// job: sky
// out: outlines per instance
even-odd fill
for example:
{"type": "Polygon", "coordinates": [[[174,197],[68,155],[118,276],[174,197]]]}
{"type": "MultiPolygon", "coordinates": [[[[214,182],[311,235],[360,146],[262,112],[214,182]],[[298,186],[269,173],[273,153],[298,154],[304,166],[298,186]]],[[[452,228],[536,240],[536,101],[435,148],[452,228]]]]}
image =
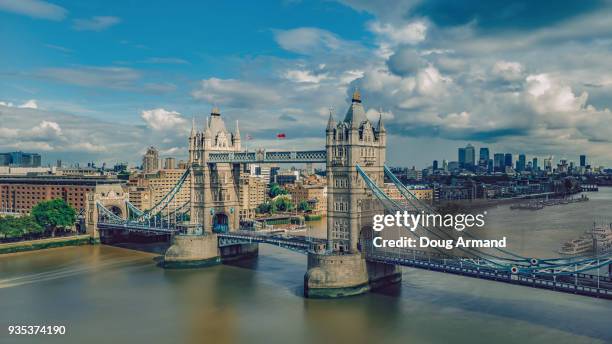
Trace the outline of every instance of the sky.
{"type": "Polygon", "coordinates": [[[45,164],[60,159],[67,163],[95,161],[110,164],[123,161],[138,165],[148,145],[157,146],[163,156],[187,157],[187,138],[193,117],[200,129],[213,106],[218,106],[230,129],[238,122],[247,148],[319,149],[324,147],[324,130],[330,110],[338,121],[344,117],[353,91],[359,88],[369,118],[374,120],[382,113],[388,133],[388,165],[428,167],[434,159],[457,160],[457,148],[470,143],[478,148],[486,146],[492,151],[577,161],[579,154],[587,154],[590,164],[612,166],[612,57],[612,3],[608,1],[420,1],[416,0],[266,1],[192,1],[170,2],[0,0],[0,151],[39,151],[45,164]],[[284,141],[274,138],[281,132],[288,136],[284,141]]]}

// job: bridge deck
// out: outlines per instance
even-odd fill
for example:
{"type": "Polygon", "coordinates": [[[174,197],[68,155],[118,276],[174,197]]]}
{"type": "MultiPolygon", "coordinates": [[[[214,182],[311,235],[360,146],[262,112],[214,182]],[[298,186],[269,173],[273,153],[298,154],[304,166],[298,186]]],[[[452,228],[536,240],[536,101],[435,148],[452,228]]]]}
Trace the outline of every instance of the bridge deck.
{"type": "Polygon", "coordinates": [[[98,230],[121,230],[131,232],[138,232],[146,234],[150,233],[154,235],[165,234],[172,234],[180,232],[181,230],[180,228],[170,227],[171,228],[151,227],[145,224],[133,223],[129,222],[120,224],[110,223],[98,222],[98,230]]]}
{"type": "Polygon", "coordinates": [[[412,258],[398,256],[394,257],[382,254],[370,253],[366,259],[370,261],[405,266],[466,276],[531,287],[545,289],[588,296],[608,299],[612,299],[612,279],[605,277],[599,277],[589,274],[576,274],[560,276],[549,276],[543,275],[529,276],[514,274],[508,272],[485,268],[475,268],[467,266],[463,266],[459,260],[455,260],[412,258]]]}
{"type": "Polygon", "coordinates": [[[289,249],[303,253],[307,253],[312,243],[322,243],[324,239],[319,239],[302,236],[296,236],[284,234],[266,233],[259,233],[255,231],[238,231],[236,232],[218,234],[219,242],[219,247],[250,243],[265,243],[289,249]]]}

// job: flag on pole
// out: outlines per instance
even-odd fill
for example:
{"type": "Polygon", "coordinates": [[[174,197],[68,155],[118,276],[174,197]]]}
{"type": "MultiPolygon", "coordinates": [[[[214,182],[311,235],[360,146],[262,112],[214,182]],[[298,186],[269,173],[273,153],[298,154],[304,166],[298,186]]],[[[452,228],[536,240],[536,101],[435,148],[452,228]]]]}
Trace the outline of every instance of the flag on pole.
{"type": "Polygon", "coordinates": [[[286,138],[286,134],[284,133],[278,133],[276,136],[277,138],[282,139],[286,138]]]}

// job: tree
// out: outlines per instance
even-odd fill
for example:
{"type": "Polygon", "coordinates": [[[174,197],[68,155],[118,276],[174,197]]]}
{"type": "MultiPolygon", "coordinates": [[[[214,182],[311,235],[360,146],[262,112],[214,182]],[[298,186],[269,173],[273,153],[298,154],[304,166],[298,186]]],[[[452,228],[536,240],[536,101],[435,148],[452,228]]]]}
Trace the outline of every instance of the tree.
{"type": "Polygon", "coordinates": [[[290,199],[286,197],[277,197],[273,202],[273,212],[277,211],[284,212],[290,211],[293,210],[294,206],[290,199]]]}
{"type": "Polygon", "coordinates": [[[28,235],[40,235],[44,232],[44,228],[39,224],[36,221],[33,216],[29,215],[25,216],[23,216],[19,218],[18,217],[18,222],[21,227],[26,229],[28,235]]]}
{"type": "Polygon", "coordinates": [[[55,237],[56,230],[61,228],[62,229],[68,228],[74,225],[76,218],[76,211],[62,199],[52,199],[54,200],[44,201],[39,203],[34,207],[32,209],[31,213],[37,223],[44,227],[46,230],[51,231],[51,235],[55,237]]]}
{"type": "Polygon", "coordinates": [[[0,217],[0,239],[19,239],[28,236],[37,236],[43,232],[44,230],[34,219],[32,216],[27,215],[19,217],[10,216],[0,217]]]}
{"type": "Polygon", "coordinates": [[[302,200],[298,205],[298,210],[299,210],[303,212],[307,212],[312,210],[309,204],[306,200],[302,200]]]}
{"type": "Polygon", "coordinates": [[[288,194],[288,191],[283,188],[278,184],[276,183],[272,183],[271,185],[270,183],[269,196],[272,198],[274,198],[279,195],[283,195],[288,194]]]}
{"type": "Polygon", "coordinates": [[[272,206],[270,202],[265,202],[267,203],[263,203],[257,206],[256,211],[257,213],[261,214],[270,213],[271,211],[272,206]]]}
{"type": "Polygon", "coordinates": [[[6,216],[1,218],[0,219],[0,237],[3,239],[10,239],[19,238],[24,235],[24,230],[18,224],[18,218],[11,216],[6,216]]]}

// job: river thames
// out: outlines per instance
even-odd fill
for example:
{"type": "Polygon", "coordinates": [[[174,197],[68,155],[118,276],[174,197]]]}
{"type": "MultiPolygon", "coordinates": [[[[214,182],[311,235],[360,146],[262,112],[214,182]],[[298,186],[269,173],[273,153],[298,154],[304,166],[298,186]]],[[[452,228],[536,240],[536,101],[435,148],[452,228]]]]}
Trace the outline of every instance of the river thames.
{"type": "MultiPolygon", "coordinates": [[[[154,254],[116,247],[99,245],[62,248],[0,256],[0,343],[119,343],[128,342],[151,343],[346,343],[433,343],[479,343],[483,342],[510,343],[612,343],[612,301],[541,290],[477,279],[403,267],[403,280],[400,285],[380,291],[346,299],[326,300],[304,299],[302,293],[306,261],[304,255],[261,244],[258,259],[237,264],[190,270],[164,270],[156,266],[154,254]],[[7,325],[66,325],[65,336],[8,336],[7,325]]],[[[612,208],[612,188],[603,188],[599,193],[589,193],[590,202],[548,207],[539,211],[510,210],[507,205],[488,209],[485,236],[508,236],[508,250],[538,257],[555,256],[562,242],[576,237],[591,227],[594,220],[609,221],[612,208]]]]}

